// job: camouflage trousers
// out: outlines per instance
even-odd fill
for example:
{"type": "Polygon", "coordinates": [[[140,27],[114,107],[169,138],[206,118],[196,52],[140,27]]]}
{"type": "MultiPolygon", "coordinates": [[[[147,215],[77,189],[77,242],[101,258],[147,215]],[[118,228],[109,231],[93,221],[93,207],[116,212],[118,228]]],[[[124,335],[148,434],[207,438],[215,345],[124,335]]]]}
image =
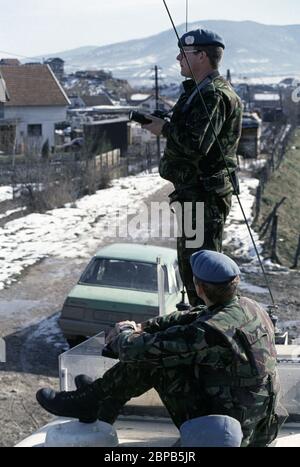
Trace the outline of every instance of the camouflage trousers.
{"type": "Polygon", "coordinates": [[[132,398],[138,397],[147,392],[153,388],[157,391],[161,399],[168,411],[175,425],[179,428],[183,422],[187,420],[189,411],[185,405],[190,401],[187,396],[188,384],[182,377],[178,378],[178,369],[167,370],[156,364],[136,363],[123,363],[118,363],[104,374],[103,378],[99,379],[94,383],[97,387],[99,391],[99,397],[101,400],[98,418],[109,423],[113,424],[117,418],[124,405],[132,398]]]}
{"type": "Polygon", "coordinates": [[[157,391],[173,422],[179,429],[184,422],[191,419],[212,414],[221,415],[228,415],[240,421],[244,435],[242,447],[267,446],[274,438],[274,432],[270,428],[269,420],[266,416],[268,401],[268,394],[266,390],[263,404],[261,395],[259,403],[255,402],[249,390],[242,395],[243,400],[249,400],[247,406],[229,400],[225,403],[221,402],[223,392],[226,399],[229,388],[219,388],[219,395],[211,396],[206,393],[192,375],[194,365],[186,365],[175,368],[165,368],[160,365],[151,363],[118,363],[104,374],[103,378],[96,380],[93,384],[99,396],[99,403],[98,418],[110,424],[114,424],[122,408],[131,398],[138,397],[153,388],[157,391]]]}
{"type": "Polygon", "coordinates": [[[201,247],[193,248],[188,248],[186,245],[187,241],[193,240],[186,235],[184,226],[185,216],[184,201],[180,201],[182,216],[179,221],[182,221],[182,236],[177,239],[177,246],[179,269],[182,281],[187,291],[189,302],[193,307],[203,303],[197,295],[193,281],[193,275],[190,263],[190,256],[196,252],[204,249],[222,252],[222,244],[224,228],[227,217],[230,211],[232,200],[232,195],[231,193],[226,196],[221,196],[214,192],[209,192],[197,197],[197,200],[193,200],[193,208],[191,217],[192,221],[192,229],[195,230],[197,226],[197,218],[196,203],[204,203],[204,242],[201,247]]]}

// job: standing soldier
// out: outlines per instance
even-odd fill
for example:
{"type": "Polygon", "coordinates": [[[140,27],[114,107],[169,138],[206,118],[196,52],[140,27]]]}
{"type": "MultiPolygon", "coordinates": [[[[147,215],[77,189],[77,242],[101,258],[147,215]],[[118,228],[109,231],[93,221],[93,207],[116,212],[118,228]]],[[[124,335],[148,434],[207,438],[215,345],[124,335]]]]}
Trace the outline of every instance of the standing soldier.
{"type": "Polygon", "coordinates": [[[178,257],[181,276],[189,297],[190,305],[195,306],[200,302],[195,290],[189,259],[194,252],[202,248],[222,252],[222,240],[225,222],[231,208],[232,196],[237,186],[233,187],[232,182],[228,174],[228,168],[231,173],[232,179],[238,185],[235,173],[237,166],[236,152],[241,134],[242,114],[242,103],[230,84],[219,74],[218,70],[225,47],[223,39],[213,32],[200,29],[184,33],[179,44],[180,52],[177,58],[181,67],[181,73],[185,78],[195,78],[199,86],[191,79],[183,82],[184,91],[173,110],[173,115],[170,122],[151,116],[152,123],[142,126],[157,136],[163,134],[167,139],[167,146],[160,163],[160,175],[173,183],[175,190],[170,196],[171,202],[180,202],[182,217],[182,236],[178,238],[178,257]],[[192,203],[192,230],[196,228],[196,203],[204,203],[204,242],[201,248],[190,248],[186,243],[189,238],[184,229],[184,203],[192,203]],[[202,93],[203,102],[200,98],[198,90],[202,93]]]}

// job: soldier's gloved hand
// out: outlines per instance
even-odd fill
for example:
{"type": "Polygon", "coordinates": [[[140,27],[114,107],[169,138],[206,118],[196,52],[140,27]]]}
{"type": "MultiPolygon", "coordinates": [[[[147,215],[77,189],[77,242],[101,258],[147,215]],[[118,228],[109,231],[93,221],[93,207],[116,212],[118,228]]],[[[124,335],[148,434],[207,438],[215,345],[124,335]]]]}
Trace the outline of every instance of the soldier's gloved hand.
{"type": "Polygon", "coordinates": [[[133,321],[125,321],[123,322],[117,323],[114,328],[110,331],[106,338],[106,344],[108,345],[122,332],[126,330],[131,329],[136,332],[140,332],[141,330],[139,326],[133,321]]]}
{"type": "Polygon", "coordinates": [[[118,323],[115,326],[115,328],[118,334],[124,331],[124,330],[131,329],[135,331],[137,330],[137,325],[135,321],[126,321],[118,323]]]}
{"type": "Polygon", "coordinates": [[[143,325],[142,323],[138,323],[137,325],[136,323],[136,330],[134,331],[141,333],[143,333],[144,332],[143,325]]]}
{"type": "Polygon", "coordinates": [[[153,121],[152,122],[152,123],[146,125],[142,125],[142,128],[147,130],[157,136],[160,136],[162,132],[162,129],[166,122],[165,120],[154,116],[150,114],[145,114],[145,117],[153,121]]]}

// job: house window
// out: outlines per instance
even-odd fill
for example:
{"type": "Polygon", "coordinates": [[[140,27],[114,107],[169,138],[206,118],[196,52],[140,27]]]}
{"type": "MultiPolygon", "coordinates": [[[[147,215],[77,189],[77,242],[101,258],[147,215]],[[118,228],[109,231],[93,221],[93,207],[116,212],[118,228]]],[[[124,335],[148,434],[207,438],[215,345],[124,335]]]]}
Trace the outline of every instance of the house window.
{"type": "Polygon", "coordinates": [[[28,125],[28,136],[31,137],[41,137],[42,135],[42,125],[40,124],[30,124],[32,125],[28,125]]]}

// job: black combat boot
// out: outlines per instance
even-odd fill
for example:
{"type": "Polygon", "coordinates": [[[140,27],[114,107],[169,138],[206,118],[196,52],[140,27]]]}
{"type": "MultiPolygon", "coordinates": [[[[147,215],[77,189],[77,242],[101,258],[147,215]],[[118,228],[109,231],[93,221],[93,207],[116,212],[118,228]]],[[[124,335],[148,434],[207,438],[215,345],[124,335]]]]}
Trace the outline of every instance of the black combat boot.
{"type": "Polygon", "coordinates": [[[36,395],[37,400],[42,407],[47,411],[57,416],[74,418],[83,423],[93,423],[98,420],[98,413],[101,400],[101,395],[98,388],[92,384],[87,384],[76,391],[68,392],[57,392],[48,388],[39,390],[36,395]]]}
{"type": "Polygon", "coordinates": [[[80,389],[85,387],[93,383],[94,380],[88,376],[83,374],[75,377],[74,382],[77,389],[80,389]]]}

